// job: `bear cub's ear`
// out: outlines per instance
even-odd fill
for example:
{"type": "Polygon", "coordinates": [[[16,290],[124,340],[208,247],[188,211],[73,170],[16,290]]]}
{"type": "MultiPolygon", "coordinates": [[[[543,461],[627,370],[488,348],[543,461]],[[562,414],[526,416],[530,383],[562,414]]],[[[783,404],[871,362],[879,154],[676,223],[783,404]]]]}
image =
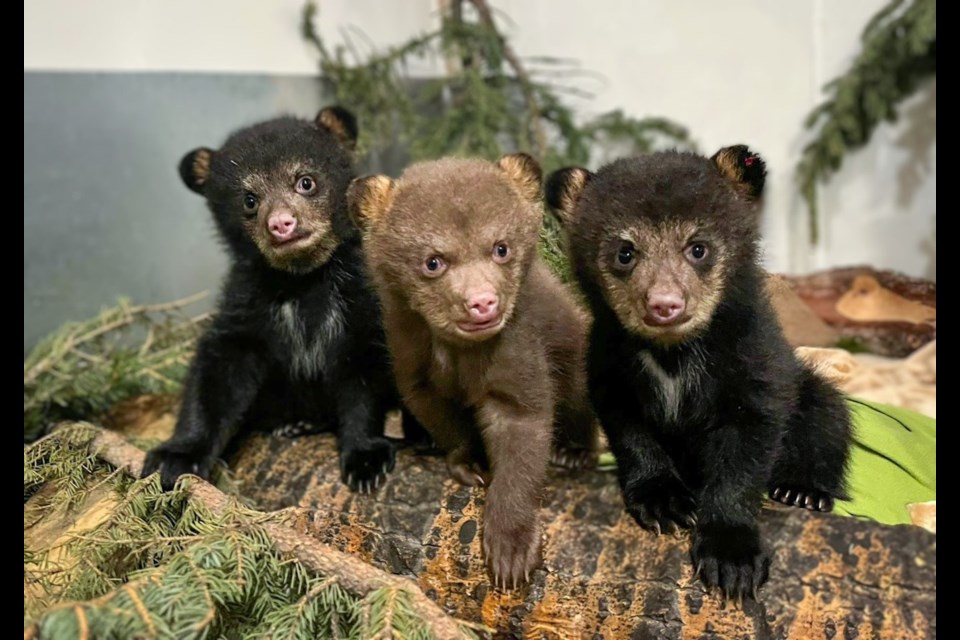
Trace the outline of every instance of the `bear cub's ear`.
{"type": "Polygon", "coordinates": [[[538,162],[531,156],[525,153],[514,153],[501,156],[495,164],[505,175],[516,191],[525,199],[534,203],[540,203],[542,196],[542,181],[543,177],[542,170],[538,162]]]}
{"type": "Polygon", "coordinates": [[[765,184],[766,172],[765,163],[761,157],[742,144],[723,148],[713,155],[711,160],[723,176],[733,184],[734,188],[751,200],[756,200],[761,196],[765,184]]]}
{"type": "Polygon", "coordinates": [[[347,197],[350,216],[354,223],[361,231],[365,232],[383,216],[392,204],[395,190],[395,181],[384,175],[370,175],[357,178],[352,181],[347,192],[347,197]]]}
{"type": "Polygon", "coordinates": [[[545,188],[546,201],[562,224],[566,226],[574,222],[576,214],[576,205],[583,190],[589,181],[595,176],[586,169],[578,167],[567,167],[555,171],[548,177],[545,188]]]}
{"type": "Polygon", "coordinates": [[[187,153],[181,160],[178,168],[180,176],[185,185],[192,191],[201,195],[204,193],[204,186],[208,179],[210,174],[210,167],[214,151],[208,148],[201,147],[187,153]]]}
{"type": "Polygon", "coordinates": [[[351,112],[342,107],[334,105],[322,109],[315,118],[315,124],[320,128],[325,129],[332,133],[343,147],[350,151],[354,151],[358,135],[358,126],[356,118],[351,112]]]}

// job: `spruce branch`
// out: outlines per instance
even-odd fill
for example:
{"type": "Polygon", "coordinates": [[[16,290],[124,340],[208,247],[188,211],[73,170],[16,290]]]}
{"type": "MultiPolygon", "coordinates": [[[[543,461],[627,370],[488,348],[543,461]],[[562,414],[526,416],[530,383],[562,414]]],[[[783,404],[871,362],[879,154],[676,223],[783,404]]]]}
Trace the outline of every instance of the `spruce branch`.
{"type": "MultiPolygon", "coordinates": [[[[325,577],[327,587],[338,586],[353,596],[366,599],[364,606],[385,614],[384,620],[391,625],[399,619],[398,610],[401,595],[413,616],[422,621],[435,638],[457,638],[471,636],[459,623],[448,616],[413,583],[407,579],[390,575],[351,556],[321,543],[292,524],[309,518],[305,510],[293,509],[277,514],[260,514],[247,509],[212,485],[198,478],[190,477],[180,482],[179,488],[188,502],[213,518],[234,518],[238,524],[253,522],[267,543],[282,556],[293,559],[311,572],[325,577]]],[[[118,434],[84,423],[71,423],[61,427],[42,443],[48,447],[55,443],[89,440],[84,451],[134,478],[138,477],[143,468],[144,454],[118,434]]],[[[205,575],[192,558],[187,557],[188,566],[195,575],[193,580],[208,610],[212,610],[212,588],[205,583],[205,575]]],[[[84,603],[78,611],[71,602],[59,606],[77,613],[76,623],[89,612],[90,603],[84,603]]],[[[320,591],[315,591],[311,597],[293,603],[298,610],[303,610],[320,591]]],[[[214,621],[211,614],[200,617],[198,632],[214,621]]],[[[114,592],[93,604],[100,605],[122,596],[114,592]]],[[[177,536],[166,539],[167,544],[182,544],[185,540],[177,536]]],[[[103,546],[104,540],[90,539],[84,542],[103,546]]],[[[136,540],[123,540],[125,545],[136,547],[136,540]]],[[[322,588],[314,585],[308,592],[322,588]]]]}
{"type": "Polygon", "coordinates": [[[184,314],[185,307],[204,298],[205,292],[162,304],[132,305],[122,298],[116,307],[106,309],[92,319],[66,324],[39,342],[24,362],[24,441],[28,442],[39,436],[48,425],[67,418],[96,417],[121,400],[146,393],[167,393],[177,391],[192,355],[194,343],[210,314],[202,314],[191,317],[184,314]]]}
{"type": "Polygon", "coordinates": [[[513,70],[527,105],[528,113],[527,125],[533,132],[533,140],[530,147],[530,152],[533,156],[538,158],[542,157],[547,148],[546,132],[543,125],[541,111],[537,101],[535,87],[521,61],[507,40],[501,35],[496,26],[492,12],[486,0],[468,0],[478,13],[482,24],[491,30],[499,40],[503,56],[513,70]]]}
{"type": "Polygon", "coordinates": [[[898,104],[916,92],[922,82],[936,75],[936,0],[892,0],[867,23],[862,35],[862,48],[847,72],[824,87],[828,98],[810,113],[804,123],[806,129],[814,131],[814,137],[805,147],[796,168],[796,177],[799,189],[808,209],[811,241],[815,243],[819,239],[817,186],[839,170],[847,153],[867,144],[873,132],[880,123],[896,121],[898,104]]]}
{"type": "MultiPolygon", "coordinates": [[[[345,44],[331,52],[314,25],[318,17],[316,2],[308,0],[303,8],[302,34],[318,53],[321,78],[343,104],[357,113],[361,125],[361,151],[378,153],[399,142],[415,161],[450,155],[478,156],[492,160],[505,153],[524,150],[539,160],[545,173],[564,166],[595,164],[611,154],[637,154],[663,148],[695,148],[685,128],[663,118],[636,118],[615,110],[588,120],[578,116],[565,100],[567,96],[589,97],[590,93],[574,83],[585,75],[596,79],[597,75],[578,67],[576,61],[554,56],[520,57],[498,25],[503,19],[486,0],[447,0],[440,4],[441,29],[412,37],[404,44],[362,55],[345,32],[345,44]],[[435,56],[445,61],[445,72],[438,77],[414,81],[406,76],[407,62],[413,56],[435,56]]],[[[553,220],[547,216],[540,246],[543,258],[562,278],[570,275],[553,220]]]]}

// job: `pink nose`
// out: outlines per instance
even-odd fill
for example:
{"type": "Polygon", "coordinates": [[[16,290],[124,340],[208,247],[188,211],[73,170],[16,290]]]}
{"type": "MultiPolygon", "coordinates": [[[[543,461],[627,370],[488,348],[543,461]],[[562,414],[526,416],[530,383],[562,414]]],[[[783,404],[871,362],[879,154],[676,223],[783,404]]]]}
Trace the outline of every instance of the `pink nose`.
{"type": "Polygon", "coordinates": [[[498,299],[495,293],[489,292],[482,292],[469,297],[466,305],[470,314],[472,322],[485,322],[493,319],[497,316],[498,310],[498,299]]]}
{"type": "Polygon", "coordinates": [[[282,240],[289,238],[294,232],[297,226],[297,221],[295,217],[286,211],[273,213],[268,220],[268,227],[271,234],[277,239],[282,240]]]}
{"type": "Polygon", "coordinates": [[[682,296],[677,293],[652,293],[648,296],[647,305],[647,313],[644,319],[647,324],[658,326],[667,326],[676,323],[682,319],[685,311],[685,302],[682,296]]]}

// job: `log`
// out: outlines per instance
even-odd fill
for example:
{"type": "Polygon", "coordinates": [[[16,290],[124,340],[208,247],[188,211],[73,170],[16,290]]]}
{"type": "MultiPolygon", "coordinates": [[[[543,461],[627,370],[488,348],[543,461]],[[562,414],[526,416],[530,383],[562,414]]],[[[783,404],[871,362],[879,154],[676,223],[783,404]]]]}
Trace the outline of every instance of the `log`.
{"type": "Polygon", "coordinates": [[[624,511],[614,473],[552,471],[541,510],[545,538],[544,565],[533,574],[529,585],[511,592],[493,588],[481,558],[480,526],[485,491],[460,487],[448,478],[442,460],[401,451],[395,471],[375,495],[352,494],[340,481],[334,438],[324,434],[289,440],[257,434],[244,440],[229,462],[241,494],[265,510],[297,506],[308,509],[307,530],[320,540],[388,571],[411,578],[446,612],[490,627],[502,638],[584,639],[653,638],[927,638],[936,637],[936,535],[912,526],[889,527],[859,520],[786,508],[764,508],[760,527],[774,554],[770,582],[760,591],[760,600],[725,606],[692,578],[687,535],[655,537],[639,529],[624,511]]]}
{"type": "Polygon", "coordinates": [[[873,353],[895,357],[904,357],[936,338],[936,283],[909,277],[896,272],[877,270],[864,265],[830,270],[803,276],[784,276],[791,288],[825,323],[837,331],[841,336],[859,341],[873,353]]]}

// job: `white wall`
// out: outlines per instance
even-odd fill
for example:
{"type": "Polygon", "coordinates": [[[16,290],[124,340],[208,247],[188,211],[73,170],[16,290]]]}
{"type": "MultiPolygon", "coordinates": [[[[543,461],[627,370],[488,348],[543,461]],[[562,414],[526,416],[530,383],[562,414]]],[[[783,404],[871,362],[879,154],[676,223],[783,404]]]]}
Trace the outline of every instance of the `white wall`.
{"type": "MultiPolygon", "coordinates": [[[[770,172],[766,210],[766,252],[768,265],[775,270],[806,271],[841,264],[866,263],[935,278],[936,169],[935,128],[936,87],[934,82],[909,104],[900,124],[882,127],[866,149],[848,158],[841,172],[820,193],[825,222],[820,246],[811,249],[806,237],[807,219],[793,184],[793,168],[805,140],[800,123],[821,98],[820,87],[846,68],[858,47],[861,27],[887,0],[797,0],[790,2],[747,0],[680,2],[624,0],[591,3],[555,0],[494,0],[495,7],[510,19],[507,30],[521,56],[549,55],[577,59],[581,67],[602,76],[582,80],[597,97],[577,104],[586,115],[619,107],[635,115],[666,115],[688,126],[704,152],[736,142],[746,142],[766,156],[770,172]]],[[[313,74],[317,59],[299,36],[300,0],[24,0],[24,70],[163,70],[313,74]]],[[[381,48],[436,26],[439,0],[320,0],[320,30],[330,42],[342,42],[342,28],[357,27],[381,48]]],[[[426,60],[413,65],[412,74],[428,74],[442,68],[439,60],[426,60]]]]}

